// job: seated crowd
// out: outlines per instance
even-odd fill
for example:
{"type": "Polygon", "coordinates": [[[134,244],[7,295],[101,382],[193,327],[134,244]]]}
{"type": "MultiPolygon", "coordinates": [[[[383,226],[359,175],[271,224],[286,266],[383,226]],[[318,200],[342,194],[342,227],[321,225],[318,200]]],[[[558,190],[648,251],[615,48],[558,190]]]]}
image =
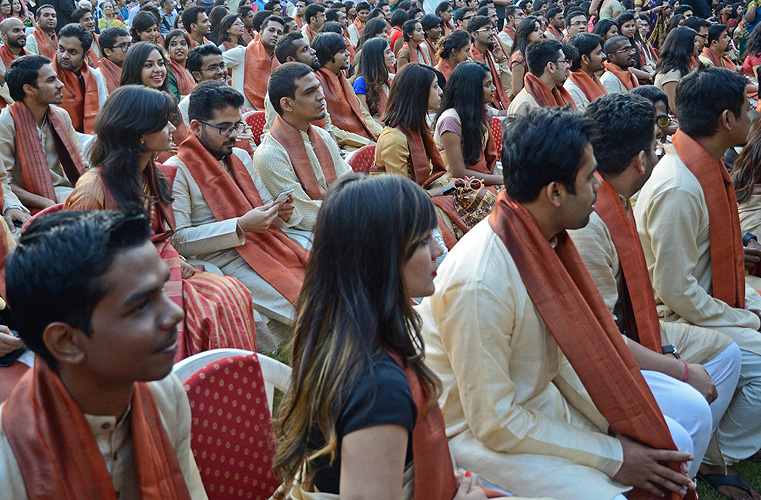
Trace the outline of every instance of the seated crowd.
{"type": "MultiPolygon", "coordinates": [[[[713,9],[660,0],[408,1],[160,1],[0,1],[0,499],[177,499],[234,498],[471,500],[502,497],[559,500],[696,499],[698,482],[732,500],[761,500],[736,464],[761,458],[761,215],[761,120],[757,115],[761,40],[754,0],[743,13],[721,2],[713,9]],[[252,425],[257,438],[273,444],[263,469],[250,464],[251,479],[274,478],[281,487],[262,496],[244,490],[229,496],[209,485],[195,437],[199,419],[189,385],[172,373],[178,362],[223,347],[288,359],[291,382],[265,425],[252,425]]],[[[234,424],[220,409],[212,428],[234,424]]],[[[252,395],[239,391],[241,407],[252,395]]]]}

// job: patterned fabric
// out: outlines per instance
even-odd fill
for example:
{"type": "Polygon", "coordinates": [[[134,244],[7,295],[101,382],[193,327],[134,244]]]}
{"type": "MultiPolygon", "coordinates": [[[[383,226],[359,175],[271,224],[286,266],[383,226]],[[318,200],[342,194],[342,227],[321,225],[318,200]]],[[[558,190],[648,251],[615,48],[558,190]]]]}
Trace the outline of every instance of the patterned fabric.
{"type": "Polygon", "coordinates": [[[258,147],[261,142],[261,137],[266,120],[264,111],[253,111],[245,116],[245,120],[247,124],[251,129],[254,142],[258,147]]]}
{"type": "Polygon", "coordinates": [[[460,187],[458,182],[455,182],[455,192],[453,199],[456,212],[468,229],[471,229],[490,214],[495,205],[496,197],[493,192],[482,186],[477,189],[470,188],[467,184],[463,187],[460,187]]]}
{"type": "Polygon", "coordinates": [[[192,418],[192,449],[210,500],[255,499],[267,500],[280,484],[271,468],[275,452],[275,443],[261,368],[256,355],[225,357],[205,367],[187,379],[184,383],[190,402],[192,418]]]}
{"type": "Polygon", "coordinates": [[[348,162],[354,172],[361,173],[374,173],[372,170],[375,157],[376,144],[364,146],[358,150],[350,157],[348,162]]]}

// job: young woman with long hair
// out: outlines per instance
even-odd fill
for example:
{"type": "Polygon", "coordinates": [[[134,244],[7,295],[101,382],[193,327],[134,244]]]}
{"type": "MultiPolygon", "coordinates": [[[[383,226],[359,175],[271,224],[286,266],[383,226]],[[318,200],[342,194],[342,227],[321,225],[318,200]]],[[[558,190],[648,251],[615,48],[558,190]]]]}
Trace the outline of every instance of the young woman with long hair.
{"type": "Polygon", "coordinates": [[[452,72],[457,65],[467,60],[470,56],[470,50],[472,42],[472,38],[470,34],[463,30],[455,30],[439,40],[438,47],[438,55],[439,61],[435,68],[444,76],[445,80],[449,78],[452,72]]]}
{"type": "Polygon", "coordinates": [[[387,41],[382,38],[374,38],[365,43],[361,52],[361,59],[357,76],[352,84],[355,92],[363,106],[369,111],[374,118],[380,120],[384,115],[391,85],[391,75],[389,71],[395,67],[396,59],[387,41]]]}
{"type": "Polygon", "coordinates": [[[542,37],[543,31],[539,19],[534,16],[528,16],[519,23],[516,29],[515,38],[511,53],[509,66],[512,73],[512,91],[513,95],[517,95],[524,87],[524,77],[527,71],[527,64],[525,58],[525,52],[527,47],[530,43],[538,40],[542,37]]]}
{"type": "Polygon", "coordinates": [[[489,67],[482,63],[474,62],[466,62],[457,66],[448,80],[445,88],[441,106],[437,115],[434,139],[452,177],[459,178],[473,176],[483,180],[486,185],[500,185],[504,183],[502,175],[493,172],[499,155],[491,131],[492,117],[488,107],[496,90],[489,67]]]}
{"type": "Polygon", "coordinates": [[[660,51],[660,57],[656,65],[654,85],[667,93],[670,109],[675,111],[675,92],[679,80],[695,68],[694,58],[698,55],[699,44],[696,31],[684,25],[669,32],[660,51]]]}
{"type": "Polygon", "coordinates": [[[211,25],[209,32],[206,36],[208,40],[217,45],[219,44],[218,37],[222,19],[229,14],[229,10],[224,5],[220,5],[213,8],[209,14],[209,21],[211,25]]]}
{"type": "Polygon", "coordinates": [[[171,92],[179,101],[185,96],[191,93],[196,84],[195,80],[192,75],[187,69],[186,62],[189,51],[190,39],[187,33],[183,30],[171,30],[165,38],[165,46],[168,57],[168,69],[167,81],[171,92]]]}
{"type": "Polygon", "coordinates": [[[229,14],[221,20],[218,36],[218,46],[223,52],[238,46],[245,46],[243,38],[245,31],[245,26],[240,17],[234,14],[229,14]]]}
{"type": "Polygon", "coordinates": [[[132,22],[130,33],[133,43],[143,41],[156,44],[160,34],[155,17],[148,12],[140,11],[135,16],[132,22]]]}
{"type": "Polygon", "coordinates": [[[369,20],[366,25],[357,47],[357,51],[361,50],[365,42],[374,38],[387,38],[388,25],[384,18],[375,18],[369,20]]]}
{"type": "Polygon", "coordinates": [[[484,499],[484,492],[469,473],[457,485],[443,432],[434,425],[444,425],[436,399],[441,384],[424,363],[419,318],[412,307],[412,298],[433,294],[436,260],[442,250],[430,234],[437,224],[434,207],[424,190],[408,179],[395,175],[360,176],[350,175],[337,180],[325,196],[315,228],[315,242],[299,302],[294,334],[291,384],[277,412],[275,423],[277,451],[273,466],[285,468],[285,484],[295,484],[296,498],[356,498],[399,500],[412,488],[424,490],[427,498],[484,499]],[[423,446],[410,447],[424,432],[430,436],[423,446]],[[354,235],[347,243],[346,234],[354,235]]]}
{"type": "Polygon", "coordinates": [[[145,211],[150,215],[155,235],[153,240],[162,258],[169,268],[170,276],[166,289],[169,297],[185,310],[185,322],[179,325],[177,360],[215,347],[232,347],[255,350],[255,335],[251,293],[239,282],[229,277],[197,271],[181,258],[169,241],[174,229],[170,183],[164,175],[174,175],[170,168],[163,171],[154,161],[156,153],[171,150],[174,128],[169,119],[175,113],[176,105],[170,94],[139,85],[126,85],[114,90],[99,113],[94,126],[96,137],[90,158],[91,169],[80,178],[64,206],[68,210],[110,209],[124,211],[145,211]]]}
{"type": "Polygon", "coordinates": [[[413,19],[404,23],[403,28],[403,33],[404,43],[398,53],[397,60],[397,70],[399,70],[404,66],[412,62],[417,62],[430,65],[430,55],[426,52],[425,41],[425,33],[420,22],[413,19]]]}
{"type": "Polygon", "coordinates": [[[452,23],[453,11],[452,5],[447,1],[443,1],[437,5],[434,14],[442,19],[442,23],[443,33],[445,36],[455,30],[454,24],[452,23]]]}
{"type": "Polygon", "coordinates": [[[20,20],[27,27],[33,27],[34,23],[33,19],[29,14],[24,0],[12,0],[11,5],[11,17],[14,17],[20,20]]]}
{"type": "Polygon", "coordinates": [[[650,67],[643,63],[643,58],[640,46],[637,42],[639,20],[634,13],[627,11],[618,16],[617,20],[618,32],[629,40],[631,45],[636,49],[636,61],[634,66],[629,68],[632,73],[641,83],[649,83],[653,77],[654,67],[650,67]]]}
{"type": "Polygon", "coordinates": [[[11,17],[11,0],[0,0],[0,22],[11,17]]]}
{"type": "Polygon", "coordinates": [[[618,26],[614,21],[610,20],[599,20],[595,25],[592,31],[592,33],[596,34],[602,37],[604,41],[613,36],[618,35],[618,26]]]}
{"type": "Polygon", "coordinates": [[[748,39],[745,45],[745,50],[743,64],[742,63],[743,72],[748,76],[755,78],[757,69],[761,64],[761,22],[755,26],[748,39]]]}

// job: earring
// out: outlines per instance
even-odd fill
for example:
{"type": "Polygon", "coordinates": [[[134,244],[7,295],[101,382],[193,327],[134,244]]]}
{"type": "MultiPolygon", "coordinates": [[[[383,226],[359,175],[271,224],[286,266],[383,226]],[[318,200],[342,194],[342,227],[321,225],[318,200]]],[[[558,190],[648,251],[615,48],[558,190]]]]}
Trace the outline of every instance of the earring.
{"type": "Polygon", "coordinates": [[[144,139],[141,138],[140,141],[141,145],[143,145],[144,147],[145,142],[144,144],[144,139]]]}

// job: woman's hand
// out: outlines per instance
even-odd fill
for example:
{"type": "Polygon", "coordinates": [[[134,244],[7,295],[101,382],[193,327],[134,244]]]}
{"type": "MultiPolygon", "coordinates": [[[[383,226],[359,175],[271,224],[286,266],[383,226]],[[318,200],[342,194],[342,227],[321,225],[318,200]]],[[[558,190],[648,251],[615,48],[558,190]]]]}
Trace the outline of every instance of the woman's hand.
{"type": "Polygon", "coordinates": [[[16,337],[11,333],[9,328],[4,325],[0,325],[0,356],[5,356],[5,355],[18,349],[24,345],[21,339],[16,337]]]}
{"type": "Polygon", "coordinates": [[[483,489],[481,482],[476,474],[468,470],[465,474],[456,470],[455,475],[459,485],[458,491],[453,498],[453,500],[482,500],[487,498],[483,489]]]}

